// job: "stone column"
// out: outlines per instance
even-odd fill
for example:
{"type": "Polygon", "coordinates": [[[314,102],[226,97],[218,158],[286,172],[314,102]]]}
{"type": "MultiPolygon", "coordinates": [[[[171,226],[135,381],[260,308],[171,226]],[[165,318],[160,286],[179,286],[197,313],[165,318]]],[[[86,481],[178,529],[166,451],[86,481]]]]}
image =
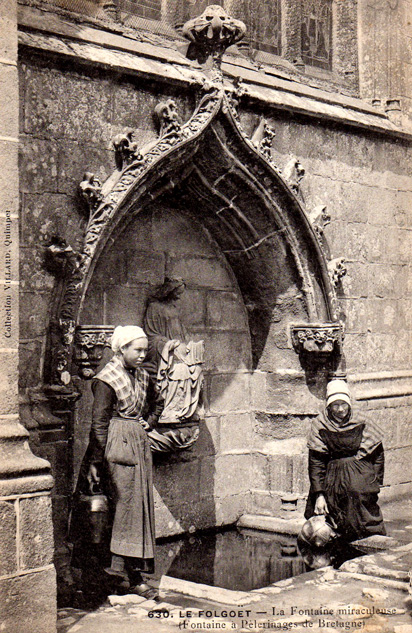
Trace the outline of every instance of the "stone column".
{"type": "Polygon", "coordinates": [[[305,67],[301,55],[301,5],[295,0],[281,0],[282,48],[282,57],[295,64],[298,69],[303,71],[305,67]]]}
{"type": "Polygon", "coordinates": [[[18,134],[19,112],[17,57],[17,0],[0,0],[0,201],[0,364],[1,368],[0,393],[0,600],[2,612],[1,629],[10,633],[53,633],[56,629],[56,598],[55,571],[52,563],[53,551],[50,492],[53,483],[48,462],[33,455],[28,444],[28,431],[19,423],[18,400],[19,278],[18,221],[18,134]]]}

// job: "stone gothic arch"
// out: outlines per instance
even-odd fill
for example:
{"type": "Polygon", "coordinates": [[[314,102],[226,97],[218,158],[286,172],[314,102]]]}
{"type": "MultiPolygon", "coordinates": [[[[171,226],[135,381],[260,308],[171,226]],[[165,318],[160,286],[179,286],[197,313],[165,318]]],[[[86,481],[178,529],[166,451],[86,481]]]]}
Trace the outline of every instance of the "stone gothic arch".
{"type": "Polygon", "coordinates": [[[324,207],[308,212],[301,197],[299,183],[304,173],[302,166],[293,157],[282,174],[271,159],[271,147],[274,131],[263,121],[250,139],[241,126],[237,110],[241,89],[224,89],[220,82],[204,84],[199,103],[191,118],[184,124],[180,122],[175,103],[171,100],[158,105],[155,112],[160,126],[159,139],[140,149],[129,131],[113,140],[117,168],[103,185],[87,171],[80,186],[90,210],[82,253],[76,253],[67,244],[56,241],[49,249],[49,258],[61,263],[64,275],[57,292],[50,332],[45,378],[50,396],[75,398],[71,377],[71,367],[75,341],[82,349],[76,360],[89,366],[93,348],[104,344],[110,333],[106,327],[76,334],[79,316],[96,263],[115,232],[149,204],[166,193],[175,195],[187,207],[201,201],[201,221],[218,243],[237,279],[250,315],[254,364],[256,368],[276,299],[276,294],[287,271],[293,271],[305,303],[307,323],[290,323],[289,335],[295,350],[305,356],[313,353],[322,359],[339,358],[342,350],[342,332],[335,288],[345,271],[342,260],[328,261],[328,248],[322,231],[329,219],[324,207]]]}

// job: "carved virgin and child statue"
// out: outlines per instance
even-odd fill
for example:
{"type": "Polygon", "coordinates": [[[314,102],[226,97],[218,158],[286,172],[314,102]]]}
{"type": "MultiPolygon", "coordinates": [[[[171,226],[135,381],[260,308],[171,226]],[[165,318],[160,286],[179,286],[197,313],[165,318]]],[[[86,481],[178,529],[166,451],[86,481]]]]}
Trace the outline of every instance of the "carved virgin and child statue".
{"type": "Polygon", "coordinates": [[[190,426],[199,421],[203,416],[202,394],[204,345],[202,341],[191,341],[179,314],[178,303],[185,289],[184,280],[167,278],[150,297],[143,321],[143,328],[148,337],[149,343],[148,352],[144,365],[154,381],[158,403],[157,410],[160,414],[157,420],[158,431],[151,431],[152,441],[158,439],[161,445],[165,439],[172,441],[176,448],[185,448],[197,438],[198,430],[190,426]],[[184,429],[185,425],[190,425],[184,429]]]}

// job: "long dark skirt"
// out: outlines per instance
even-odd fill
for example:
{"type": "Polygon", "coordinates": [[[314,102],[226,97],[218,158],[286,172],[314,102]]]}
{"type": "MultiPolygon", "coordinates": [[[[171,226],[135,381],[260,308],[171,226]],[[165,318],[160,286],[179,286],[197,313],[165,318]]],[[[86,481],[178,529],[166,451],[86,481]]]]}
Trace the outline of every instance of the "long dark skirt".
{"type": "MultiPolygon", "coordinates": [[[[329,514],[335,522],[342,537],[349,541],[377,534],[385,535],[386,533],[381,512],[378,503],[379,485],[373,464],[366,459],[359,460],[354,457],[345,457],[332,460],[327,464],[325,480],[325,496],[328,506],[329,514]]],[[[313,516],[316,498],[316,494],[310,493],[308,499],[305,514],[306,519],[313,516]]]]}
{"type": "MultiPolygon", "coordinates": [[[[133,568],[150,573],[154,572],[155,538],[155,529],[152,472],[152,455],[148,436],[138,421],[115,418],[110,423],[105,459],[101,467],[103,493],[107,495],[110,507],[110,525],[111,529],[110,552],[131,559],[133,568]]],[[[81,513],[81,504],[75,502],[88,489],[87,474],[90,463],[90,446],[82,463],[75,499],[71,533],[73,542],[77,541],[80,533],[84,544],[88,534],[81,529],[84,518],[81,513]]]]}

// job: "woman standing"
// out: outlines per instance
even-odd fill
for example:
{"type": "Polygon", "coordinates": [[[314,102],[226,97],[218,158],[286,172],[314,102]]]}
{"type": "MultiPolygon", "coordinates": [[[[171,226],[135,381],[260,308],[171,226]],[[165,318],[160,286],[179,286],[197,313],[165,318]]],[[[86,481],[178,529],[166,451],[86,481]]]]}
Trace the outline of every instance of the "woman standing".
{"type": "Polygon", "coordinates": [[[314,515],[328,515],[335,523],[340,536],[347,541],[378,534],[382,535],[386,534],[381,512],[377,502],[380,487],[383,483],[384,467],[384,452],[382,444],[382,435],[378,427],[373,423],[361,423],[352,419],[351,401],[348,386],[343,380],[332,380],[327,387],[326,411],[313,421],[308,443],[310,490],[305,513],[307,519],[314,515]]]}
{"type": "Polygon", "coordinates": [[[111,345],[115,355],[93,379],[92,387],[94,398],[90,439],[90,456],[89,479],[93,482],[107,479],[109,484],[109,494],[114,507],[114,516],[110,547],[112,558],[110,567],[104,571],[120,582],[129,580],[130,585],[128,592],[151,598],[156,597],[157,592],[144,582],[140,572],[153,573],[155,545],[151,449],[146,431],[150,428],[142,416],[145,407],[149,378],[147,372],[140,367],[147,353],[148,341],[145,332],[138,326],[118,326],[114,331],[111,345]]]}

